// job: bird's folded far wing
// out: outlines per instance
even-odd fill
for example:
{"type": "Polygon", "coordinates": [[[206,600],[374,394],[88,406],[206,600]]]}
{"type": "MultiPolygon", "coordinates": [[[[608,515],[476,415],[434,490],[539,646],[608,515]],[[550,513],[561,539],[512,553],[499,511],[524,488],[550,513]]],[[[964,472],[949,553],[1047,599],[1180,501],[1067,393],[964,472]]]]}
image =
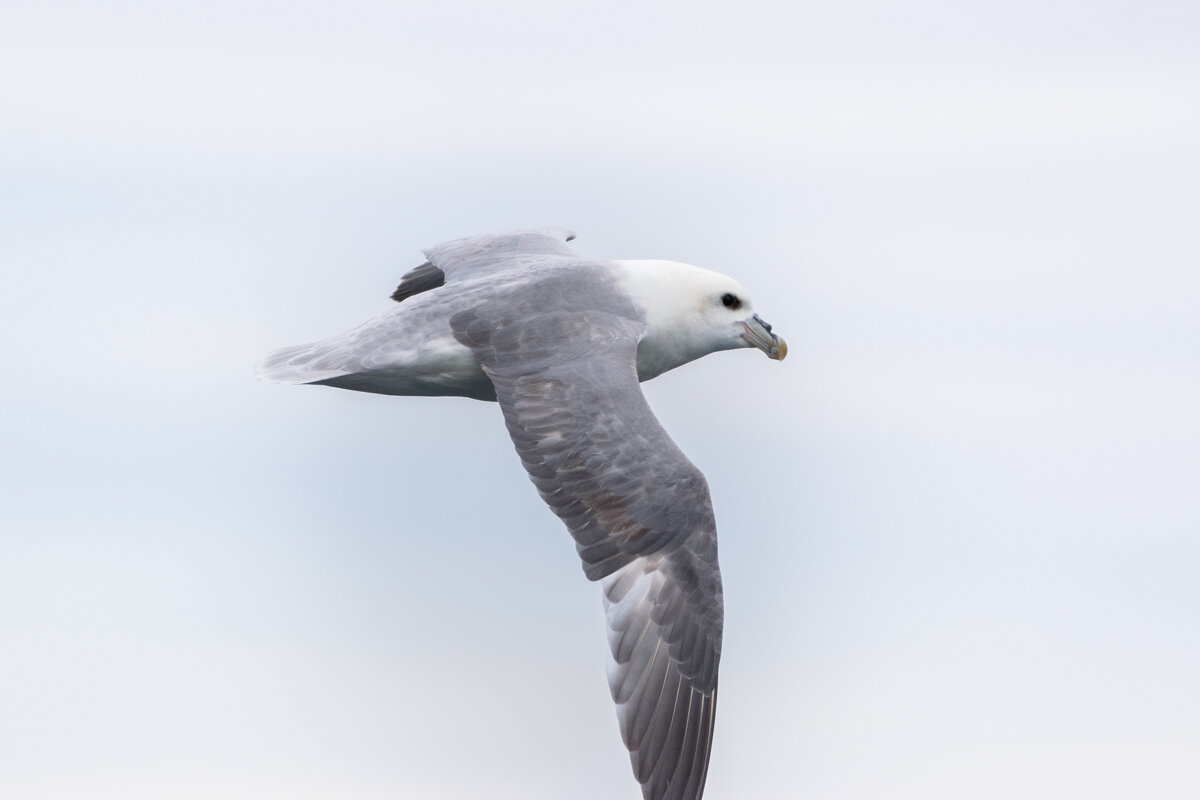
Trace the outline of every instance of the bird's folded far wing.
{"type": "Polygon", "coordinates": [[[403,275],[400,284],[390,297],[398,303],[414,295],[442,286],[447,282],[477,276],[499,269],[510,269],[544,257],[578,258],[577,254],[565,244],[575,238],[574,232],[554,229],[539,229],[496,234],[476,235],[438,244],[424,251],[428,260],[403,275]]]}
{"type": "Polygon", "coordinates": [[[458,340],[472,349],[494,384],[515,447],[541,495],[572,532],[587,577],[603,582],[611,655],[608,676],[622,734],[646,800],[698,800],[703,790],[713,730],[723,610],[715,527],[706,480],[666,434],[645,401],[636,375],[636,349],[644,324],[625,308],[566,309],[551,296],[529,291],[515,301],[489,303],[455,316],[451,322],[458,340]]]}
{"type": "Polygon", "coordinates": [[[575,237],[571,231],[549,230],[531,230],[498,234],[475,235],[439,244],[424,251],[430,263],[443,271],[450,280],[460,277],[472,276],[496,269],[508,269],[522,264],[525,260],[548,256],[579,258],[566,243],[575,237]]]}

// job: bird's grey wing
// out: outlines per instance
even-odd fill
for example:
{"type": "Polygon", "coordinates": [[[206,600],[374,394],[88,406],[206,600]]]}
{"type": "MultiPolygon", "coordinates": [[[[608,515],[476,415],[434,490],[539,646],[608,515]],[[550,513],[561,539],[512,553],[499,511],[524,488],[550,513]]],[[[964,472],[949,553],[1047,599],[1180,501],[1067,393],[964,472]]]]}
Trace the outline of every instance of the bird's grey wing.
{"type": "Polygon", "coordinates": [[[399,285],[391,294],[391,299],[400,302],[430,289],[436,289],[448,281],[481,275],[485,273],[551,258],[579,258],[566,243],[575,238],[575,234],[568,230],[545,229],[541,230],[519,230],[504,234],[483,234],[441,243],[425,250],[425,256],[428,260],[401,276],[399,285]]]}
{"type": "Polygon", "coordinates": [[[495,270],[519,266],[522,262],[538,260],[545,257],[565,257],[575,259],[579,256],[565,243],[575,238],[573,232],[556,230],[527,230],[507,233],[476,235],[439,244],[423,251],[429,262],[444,272],[448,280],[471,277],[495,270]]]}
{"type": "Polygon", "coordinates": [[[571,530],[588,579],[602,581],[611,654],[608,676],[622,734],[646,800],[698,800],[703,790],[712,740],[723,611],[715,526],[706,479],[672,441],[655,418],[641,392],[636,373],[636,347],[645,326],[629,308],[570,308],[568,297],[593,298],[604,295],[576,285],[574,293],[528,290],[517,297],[459,313],[450,321],[459,340],[472,349],[493,382],[511,436],[525,466],[543,498],[571,530]]]}
{"type": "Polygon", "coordinates": [[[497,234],[476,235],[439,244],[424,250],[427,261],[403,275],[400,284],[390,297],[398,303],[416,294],[440,287],[447,282],[480,275],[500,269],[506,269],[550,257],[577,259],[578,255],[565,244],[576,237],[571,231],[552,229],[536,229],[497,234]]]}

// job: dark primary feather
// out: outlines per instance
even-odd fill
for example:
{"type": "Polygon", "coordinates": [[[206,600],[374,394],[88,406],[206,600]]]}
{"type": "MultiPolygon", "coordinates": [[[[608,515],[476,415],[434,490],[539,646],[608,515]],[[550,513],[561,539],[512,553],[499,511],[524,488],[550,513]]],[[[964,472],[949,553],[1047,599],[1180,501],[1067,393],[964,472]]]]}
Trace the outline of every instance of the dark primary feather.
{"type": "Polygon", "coordinates": [[[391,296],[394,301],[400,302],[409,297],[445,285],[445,273],[427,261],[403,275],[400,283],[391,296]]]}
{"type": "Polygon", "coordinates": [[[604,580],[613,666],[609,675],[621,731],[646,800],[698,800],[702,795],[712,738],[723,609],[715,527],[706,481],[660,426],[641,393],[636,372],[636,348],[645,327],[638,314],[606,275],[583,262],[548,273],[541,281],[455,316],[450,322],[458,339],[473,350],[493,382],[515,447],[542,497],[569,528],[589,579],[604,580]]]}

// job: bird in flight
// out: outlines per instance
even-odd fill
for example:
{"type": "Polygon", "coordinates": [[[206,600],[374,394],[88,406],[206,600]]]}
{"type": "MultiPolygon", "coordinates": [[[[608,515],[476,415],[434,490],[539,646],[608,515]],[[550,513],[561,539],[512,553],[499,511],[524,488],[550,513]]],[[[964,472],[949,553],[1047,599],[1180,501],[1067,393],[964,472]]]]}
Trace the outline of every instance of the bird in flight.
{"type": "Polygon", "coordinates": [[[543,499],[570,529],[587,579],[601,582],[610,650],[607,675],[621,734],[645,800],[701,800],[707,773],[713,733],[723,621],[723,603],[715,524],[706,479],[676,446],[651,411],[638,384],[711,352],[752,346],[781,361],[788,346],[756,312],[744,287],[722,274],[674,261],[598,261],[579,256],[566,243],[575,237],[567,231],[539,230],[467,237],[426,249],[426,261],[405,274],[392,297],[400,305],[352,330],[320,342],[277,350],[258,367],[262,380],[321,385],[392,395],[459,396],[498,402],[517,453],[543,499]]]}

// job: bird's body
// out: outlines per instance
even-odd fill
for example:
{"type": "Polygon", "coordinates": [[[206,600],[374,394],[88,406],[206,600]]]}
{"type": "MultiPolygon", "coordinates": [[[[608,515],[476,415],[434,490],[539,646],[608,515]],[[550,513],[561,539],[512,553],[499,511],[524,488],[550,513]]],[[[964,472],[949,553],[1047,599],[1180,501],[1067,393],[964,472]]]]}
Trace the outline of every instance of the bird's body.
{"type": "Polygon", "coordinates": [[[485,278],[461,281],[453,292],[425,291],[405,297],[402,305],[347,332],[323,341],[277,350],[260,366],[260,375],[268,380],[291,383],[314,383],[390,395],[460,396],[496,401],[495,391],[472,350],[455,337],[450,318],[466,306],[507,296],[511,302],[538,306],[533,311],[546,312],[556,304],[577,311],[598,298],[611,310],[617,297],[629,298],[617,312],[629,319],[643,319],[647,329],[639,341],[636,364],[639,382],[647,380],[711,352],[702,339],[698,344],[671,325],[672,318],[686,316],[687,309],[671,309],[679,313],[669,315],[640,307],[635,298],[653,293],[670,298],[670,280],[682,273],[727,280],[724,276],[684,264],[662,260],[594,262],[553,258],[542,264],[521,263],[510,271],[496,270],[485,278]]]}
{"type": "Polygon", "coordinates": [[[622,734],[646,800],[698,800],[703,791],[713,730],[723,610],[715,526],[705,478],[671,441],[648,407],[637,383],[716,350],[754,346],[781,360],[787,347],[752,310],[744,289],[724,275],[674,262],[609,262],[581,259],[563,243],[571,236],[546,231],[458,239],[425,251],[429,261],[407,273],[393,296],[401,305],[347,333],[322,342],[276,351],[259,368],[264,379],[315,384],[394,395],[457,395],[499,402],[518,453],[544,500],[571,530],[587,577],[603,584],[611,655],[608,674],[622,734]]]}
{"type": "Polygon", "coordinates": [[[314,383],[381,394],[421,396],[461,396],[484,400],[496,400],[494,388],[472,352],[455,338],[449,320],[459,301],[467,299],[481,287],[467,287],[452,297],[455,302],[451,304],[443,293],[428,291],[409,298],[386,314],[339,335],[320,342],[276,351],[259,369],[266,378],[283,382],[314,383]]]}

